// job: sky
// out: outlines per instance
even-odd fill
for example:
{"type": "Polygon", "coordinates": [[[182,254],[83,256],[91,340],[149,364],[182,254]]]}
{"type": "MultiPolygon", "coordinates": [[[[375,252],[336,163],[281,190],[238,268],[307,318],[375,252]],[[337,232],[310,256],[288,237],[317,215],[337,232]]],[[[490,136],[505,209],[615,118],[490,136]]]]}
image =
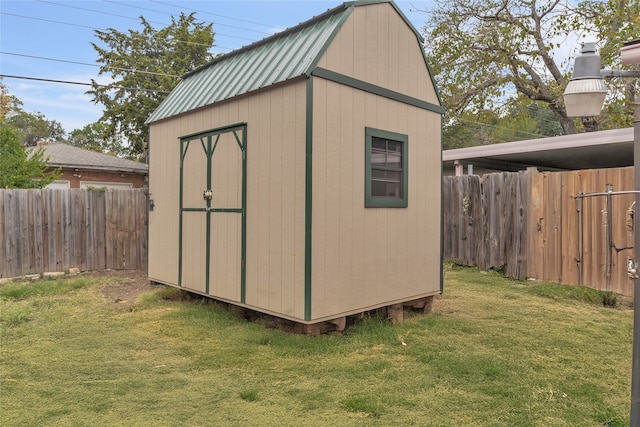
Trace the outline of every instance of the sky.
{"type": "MultiPolygon", "coordinates": [[[[302,1],[227,1],[205,0],[196,1],[160,0],[129,1],[125,0],[93,0],[89,1],[35,0],[8,1],[0,0],[0,75],[21,77],[4,77],[3,82],[9,93],[22,101],[24,110],[30,113],[43,113],[47,119],[60,122],[67,133],[98,121],[102,113],[102,105],[93,103],[90,96],[85,94],[89,86],[24,79],[24,77],[85,83],[90,83],[92,79],[106,83],[110,78],[98,75],[97,53],[90,42],[99,42],[95,35],[95,30],[115,29],[121,32],[141,29],[139,16],[142,16],[158,30],[170,24],[172,16],[195,11],[198,20],[214,23],[215,45],[212,49],[213,54],[226,53],[298,24],[341,4],[340,0],[302,1]]],[[[399,8],[419,31],[429,16],[422,11],[430,9],[431,1],[395,1],[399,8]]]]}

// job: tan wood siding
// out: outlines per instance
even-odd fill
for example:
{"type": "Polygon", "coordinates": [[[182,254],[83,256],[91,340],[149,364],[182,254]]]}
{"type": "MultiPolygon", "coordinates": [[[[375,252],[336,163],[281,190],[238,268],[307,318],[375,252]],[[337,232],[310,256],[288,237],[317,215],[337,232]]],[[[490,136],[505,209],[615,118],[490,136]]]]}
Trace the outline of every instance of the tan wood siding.
{"type": "Polygon", "coordinates": [[[182,134],[180,122],[175,120],[153,124],[150,128],[150,141],[149,198],[154,201],[154,210],[149,212],[149,253],[148,274],[151,280],[177,285],[178,281],[178,218],[179,196],[179,142],[176,135],[182,134]]]}
{"type": "Polygon", "coordinates": [[[425,63],[420,46],[413,31],[406,24],[391,5],[382,3],[354,9],[319,62],[318,66],[413,97],[438,105],[440,105],[425,63]]]}
{"type": "Polygon", "coordinates": [[[312,317],[316,319],[389,303],[439,291],[440,259],[440,115],[325,80],[316,78],[314,84],[312,256],[312,317]],[[408,208],[364,208],[364,164],[365,126],[408,135],[408,208]]]}
{"type": "MultiPolygon", "coordinates": [[[[150,214],[150,247],[149,275],[151,279],[177,286],[178,272],[179,137],[241,122],[247,122],[247,222],[246,253],[246,305],[300,319],[304,318],[304,265],[305,119],[306,85],[303,79],[251,95],[220,103],[214,106],[151,125],[150,190],[157,207],[150,214]]],[[[236,233],[240,226],[235,219],[225,219],[228,233],[236,233]]],[[[213,262],[210,266],[228,277],[234,268],[229,264],[217,268],[213,262]]],[[[235,299],[235,290],[224,289],[222,299],[235,299]]],[[[183,248],[183,258],[192,249],[183,248]]],[[[238,292],[240,286],[238,273],[238,292]]],[[[234,251],[238,248],[227,248],[234,251]]]]}

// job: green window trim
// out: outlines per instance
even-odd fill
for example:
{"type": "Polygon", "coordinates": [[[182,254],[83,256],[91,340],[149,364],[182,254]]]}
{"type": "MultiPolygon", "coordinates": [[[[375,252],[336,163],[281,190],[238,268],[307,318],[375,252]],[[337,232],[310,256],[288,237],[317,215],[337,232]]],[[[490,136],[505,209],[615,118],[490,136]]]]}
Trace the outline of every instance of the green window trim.
{"type": "Polygon", "coordinates": [[[365,207],[370,208],[406,208],[408,205],[408,136],[403,134],[366,127],[365,130],[365,207]],[[373,176],[372,171],[376,167],[372,167],[372,156],[373,142],[374,138],[382,139],[399,143],[401,144],[401,164],[400,195],[388,197],[382,196],[374,196],[372,193],[372,180],[373,176]]]}

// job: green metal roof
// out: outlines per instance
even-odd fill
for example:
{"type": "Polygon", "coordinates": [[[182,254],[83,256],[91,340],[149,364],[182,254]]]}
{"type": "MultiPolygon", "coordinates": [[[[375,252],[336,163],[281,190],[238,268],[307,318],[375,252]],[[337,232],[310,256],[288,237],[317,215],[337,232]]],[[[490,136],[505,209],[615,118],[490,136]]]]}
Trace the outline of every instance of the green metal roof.
{"type": "Polygon", "coordinates": [[[180,82],[146,121],[150,123],[226,99],[310,73],[331,40],[352,9],[342,5],[299,25],[220,57],[209,63],[186,74],[180,82]]]}
{"type": "Polygon", "coordinates": [[[395,4],[389,0],[364,0],[344,3],[296,26],[222,56],[184,75],[179,83],[145,122],[151,123],[265,87],[304,75],[310,76],[317,63],[353,9],[353,7],[375,3],[390,3],[408,24],[422,43],[422,38],[395,4]]]}

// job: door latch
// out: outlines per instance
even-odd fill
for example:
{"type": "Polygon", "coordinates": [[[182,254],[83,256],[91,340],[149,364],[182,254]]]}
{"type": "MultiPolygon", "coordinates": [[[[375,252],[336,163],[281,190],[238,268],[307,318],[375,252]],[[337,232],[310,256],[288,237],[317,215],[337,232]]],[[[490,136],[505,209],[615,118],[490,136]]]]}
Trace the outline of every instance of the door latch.
{"type": "Polygon", "coordinates": [[[204,190],[203,193],[203,199],[206,200],[212,200],[213,195],[213,191],[211,190],[204,190]]]}
{"type": "Polygon", "coordinates": [[[630,279],[636,279],[640,278],[638,270],[638,263],[631,259],[628,259],[628,275],[630,279]]]}

